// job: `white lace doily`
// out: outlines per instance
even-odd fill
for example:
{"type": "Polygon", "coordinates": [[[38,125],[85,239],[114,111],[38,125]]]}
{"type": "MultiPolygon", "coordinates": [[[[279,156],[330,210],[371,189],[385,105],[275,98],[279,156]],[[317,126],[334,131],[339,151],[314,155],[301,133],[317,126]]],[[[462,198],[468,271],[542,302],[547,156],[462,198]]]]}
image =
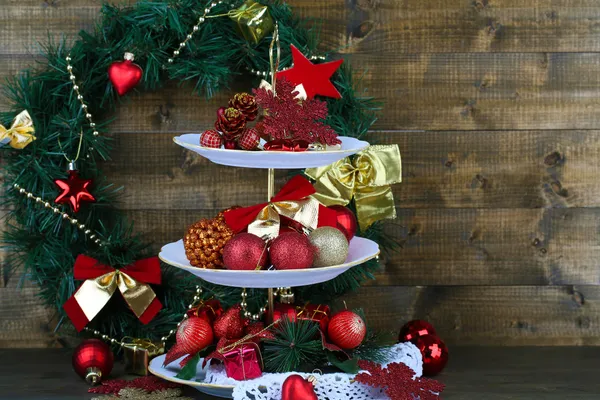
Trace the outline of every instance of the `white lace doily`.
{"type": "MultiPolygon", "coordinates": [[[[233,400],[281,400],[281,387],[286,378],[294,373],[277,374],[273,373],[266,373],[259,378],[247,381],[237,381],[227,377],[223,365],[218,365],[207,368],[205,382],[220,385],[234,385],[233,400]]],[[[353,381],[354,375],[343,373],[317,375],[318,380],[314,388],[319,400],[382,400],[389,398],[379,390],[353,381]]],[[[412,343],[400,343],[390,348],[390,352],[388,360],[384,365],[395,362],[402,362],[408,366],[420,377],[422,373],[422,359],[419,351],[412,343]]],[[[307,377],[311,374],[298,374],[307,377]]]]}

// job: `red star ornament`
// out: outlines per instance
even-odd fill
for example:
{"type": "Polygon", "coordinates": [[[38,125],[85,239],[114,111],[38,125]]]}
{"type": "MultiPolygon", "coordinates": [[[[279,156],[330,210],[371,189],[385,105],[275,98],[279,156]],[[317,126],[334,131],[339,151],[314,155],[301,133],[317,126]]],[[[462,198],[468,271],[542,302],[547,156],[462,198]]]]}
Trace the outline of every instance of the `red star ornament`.
{"type": "Polygon", "coordinates": [[[291,45],[292,54],[294,66],[288,70],[282,71],[277,73],[277,78],[285,78],[297,85],[302,84],[306,92],[308,99],[312,99],[315,95],[319,95],[338,99],[342,97],[330,80],[331,76],[337,71],[343,62],[343,60],[339,60],[320,64],[314,64],[307,58],[293,45],[291,45]]]}
{"type": "Polygon", "coordinates": [[[69,203],[71,206],[74,212],[78,212],[80,207],[80,202],[94,202],[97,200],[88,191],[89,186],[92,184],[92,180],[81,179],[78,174],[78,171],[74,170],[69,171],[69,177],[66,179],[57,179],[53,182],[64,191],[55,199],[55,203],[60,204],[69,203]]]}

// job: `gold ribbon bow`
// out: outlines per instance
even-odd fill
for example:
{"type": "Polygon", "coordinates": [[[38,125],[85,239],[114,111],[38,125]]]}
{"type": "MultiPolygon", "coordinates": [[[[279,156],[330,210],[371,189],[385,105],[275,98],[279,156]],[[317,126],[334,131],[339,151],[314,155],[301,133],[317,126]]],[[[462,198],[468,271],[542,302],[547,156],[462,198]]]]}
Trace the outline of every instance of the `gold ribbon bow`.
{"type": "Polygon", "coordinates": [[[143,339],[135,338],[127,336],[122,339],[121,343],[122,347],[136,351],[140,350],[147,352],[149,357],[154,357],[163,354],[165,350],[164,343],[162,342],[154,342],[149,339],[143,339]]]}
{"type": "Polygon", "coordinates": [[[0,124],[0,142],[5,142],[9,141],[10,146],[16,149],[22,149],[36,139],[34,135],[35,130],[30,116],[27,110],[24,110],[16,116],[9,130],[0,124]]]}
{"type": "Polygon", "coordinates": [[[248,232],[261,237],[269,237],[271,240],[278,236],[281,224],[280,217],[282,216],[298,222],[303,226],[312,229],[316,229],[318,224],[319,204],[317,200],[311,198],[306,200],[273,202],[264,207],[253,222],[248,227],[248,232]]]}
{"type": "Polygon", "coordinates": [[[317,182],[313,185],[318,192],[312,196],[327,206],[336,205],[347,205],[354,197],[356,205],[358,222],[363,232],[375,222],[382,219],[392,219],[396,217],[396,213],[393,195],[390,185],[402,182],[401,155],[397,145],[373,145],[364,151],[357,154],[353,160],[347,158],[325,167],[307,169],[305,173],[317,182]]]}

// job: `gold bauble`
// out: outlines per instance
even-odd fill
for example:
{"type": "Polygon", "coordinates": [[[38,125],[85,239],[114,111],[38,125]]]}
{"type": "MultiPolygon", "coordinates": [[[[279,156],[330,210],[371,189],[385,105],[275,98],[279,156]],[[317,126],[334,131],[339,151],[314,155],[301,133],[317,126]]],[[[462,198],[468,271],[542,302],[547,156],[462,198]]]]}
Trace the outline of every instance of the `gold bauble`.
{"type": "Polygon", "coordinates": [[[338,229],[331,227],[316,228],[310,235],[309,238],[314,247],[316,252],[313,267],[325,267],[343,264],[347,260],[349,249],[349,244],[344,234],[338,229]]]}
{"type": "Polygon", "coordinates": [[[233,237],[234,233],[226,224],[222,212],[215,219],[204,219],[197,222],[189,227],[184,238],[184,244],[186,255],[192,266],[200,268],[213,269],[223,268],[223,262],[222,255],[225,244],[233,237]]]}

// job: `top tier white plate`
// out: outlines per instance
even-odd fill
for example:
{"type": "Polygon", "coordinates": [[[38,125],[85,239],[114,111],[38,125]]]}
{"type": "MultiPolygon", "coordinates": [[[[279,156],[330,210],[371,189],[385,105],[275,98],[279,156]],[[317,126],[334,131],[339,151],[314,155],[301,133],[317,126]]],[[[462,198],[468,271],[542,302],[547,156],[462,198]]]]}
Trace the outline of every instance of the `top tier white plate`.
{"type": "Polygon", "coordinates": [[[370,143],[349,137],[338,137],[342,142],[342,149],[326,151],[287,152],[267,151],[249,151],[208,148],[200,145],[200,134],[185,134],[174,138],[175,143],[187,149],[195,152],[217,164],[237,167],[269,169],[300,169],[326,166],[366,149],[370,143]]]}
{"type": "Polygon", "coordinates": [[[261,288],[293,287],[310,285],[328,281],[334,278],[353,267],[376,257],[380,252],[378,244],[368,239],[356,237],[350,241],[348,258],[344,264],[328,267],[291,270],[261,270],[257,271],[223,270],[196,268],[191,265],[186,257],[183,240],[165,245],[159,254],[159,258],[166,263],[189,272],[202,279],[214,284],[233,287],[261,288]]]}

